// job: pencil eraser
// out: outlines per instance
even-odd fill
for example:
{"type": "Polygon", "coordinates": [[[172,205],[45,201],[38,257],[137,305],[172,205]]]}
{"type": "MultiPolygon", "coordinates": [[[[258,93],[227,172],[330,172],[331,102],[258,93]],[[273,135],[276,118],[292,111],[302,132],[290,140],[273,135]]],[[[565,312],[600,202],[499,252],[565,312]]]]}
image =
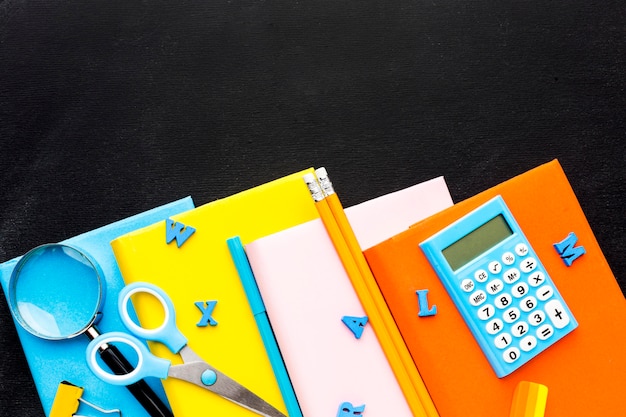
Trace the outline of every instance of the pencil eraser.
{"type": "Polygon", "coordinates": [[[316,176],[312,173],[307,173],[303,175],[303,180],[308,184],[316,182],[316,176]]]}
{"type": "Polygon", "coordinates": [[[365,408],[365,405],[358,406],[354,406],[349,402],[345,402],[340,405],[339,410],[336,417],[342,417],[357,416],[362,415],[365,408]]]}
{"type": "Polygon", "coordinates": [[[325,167],[320,167],[315,170],[315,174],[316,174],[318,178],[327,177],[328,175],[326,170],[325,167]]]}
{"type": "Polygon", "coordinates": [[[525,381],[521,381],[517,386],[514,393],[511,409],[509,417],[544,417],[547,400],[548,388],[544,385],[537,383],[525,381]]]}
{"type": "Polygon", "coordinates": [[[307,186],[312,197],[315,202],[319,202],[325,198],[324,193],[315,175],[311,173],[307,173],[303,175],[303,179],[307,186]]]}

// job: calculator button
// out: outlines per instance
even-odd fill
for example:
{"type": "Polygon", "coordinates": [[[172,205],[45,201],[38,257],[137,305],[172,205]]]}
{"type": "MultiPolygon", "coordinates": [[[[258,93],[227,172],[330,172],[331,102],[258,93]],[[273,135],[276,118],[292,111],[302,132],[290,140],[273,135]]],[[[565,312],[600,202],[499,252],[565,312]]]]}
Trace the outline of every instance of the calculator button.
{"type": "Polygon", "coordinates": [[[511,307],[503,313],[503,317],[504,321],[508,323],[512,323],[519,319],[521,315],[521,314],[519,309],[515,307],[511,307]]]}
{"type": "Polygon", "coordinates": [[[529,296],[520,301],[520,308],[525,312],[529,312],[533,310],[537,305],[537,299],[533,296],[529,296]]]}
{"type": "Polygon", "coordinates": [[[487,293],[491,295],[494,295],[502,291],[504,287],[504,285],[502,281],[498,279],[495,279],[490,282],[486,285],[487,293]]]}
{"type": "Polygon", "coordinates": [[[524,243],[518,243],[515,247],[515,251],[517,255],[522,256],[523,256],[527,255],[529,251],[528,246],[524,243]]]}
{"type": "Polygon", "coordinates": [[[565,310],[563,306],[559,300],[555,299],[547,302],[544,308],[545,311],[554,326],[559,329],[563,328],[569,324],[570,320],[569,316],[565,310]]]}
{"type": "Polygon", "coordinates": [[[537,261],[534,258],[530,257],[525,259],[520,263],[520,268],[524,273],[528,273],[536,269],[538,265],[537,261]]]}
{"type": "Polygon", "coordinates": [[[468,278],[466,279],[464,279],[461,284],[461,288],[466,292],[470,292],[474,290],[475,286],[474,281],[468,278]]]}
{"type": "Polygon", "coordinates": [[[507,333],[503,333],[494,338],[494,343],[497,348],[502,349],[503,349],[510,345],[512,341],[512,336],[507,333]]]}
{"type": "Polygon", "coordinates": [[[486,293],[482,290],[478,290],[471,294],[469,298],[469,301],[472,306],[478,306],[485,302],[487,297],[486,298],[486,293]]]}
{"type": "Polygon", "coordinates": [[[537,329],[536,333],[537,337],[541,340],[545,340],[551,337],[554,333],[552,326],[548,324],[544,324],[537,329]]]}
{"type": "Polygon", "coordinates": [[[481,283],[486,281],[488,277],[488,275],[486,271],[482,269],[480,269],[475,272],[474,277],[476,280],[477,281],[481,283]]]}
{"type": "Polygon", "coordinates": [[[519,279],[521,275],[518,269],[516,268],[511,268],[504,272],[503,277],[505,281],[509,284],[511,284],[515,282],[519,279]]]}
{"type": "Polygon", "coordinates": [[[493,317],[495,313],[495,308],[490,304],[486,304],[480,308],[477,315],[482,320],[487,320],[493,317]]]}
{"type": "Polygon", "coordinates": [[[514,298],[520,298],[522,297],[528,293],[528,286],[526,283],[522,282],[514,286],[511,292],[514,298]]]}
{"type": "Polygon", "coordinates": [[[488,268],[490,273],[495,274],[499,274],[502,270],[502,264],[498,261],[493,261],[489,263],[488,268]]]}
{"type": "Polygon", "coordinates": [[[540,271],[535,272],[529,276],[528,281],[529,285],[533,287],[537,287],[545,282],[545,277],[544,273],[540,271]]]}
{"type": "Polygon", "coordinates": [[[551,297],[554,293],[554,291],[552,287],[548,285],[544,285],[544,286],[538,289],[536,295],[537,293],[537,298],[542,301],[545,301],[551,297]]]}
{"type": "Polygon", "coordinates": [[[505,362],[509,363],[513,363],[514,362],[520,357],[520,353],[519,349],[518,349],[514,347],[507,349],[503,354],[503,358],[505,362]]]}
{"type": "Polygon", "coordinates": [[[529,324],[533,326],[537,326],[544,322],[546,317],[544,312],[541,310],[537,310],[528,317],[529,324]]]}
{"type": "Polygon", "coordinates": [[[503,324],[502,320],[498,318],[496,318],[487,323],[485,327],[487,332],[490,334],[494,335],[498,333],[502,330],[504,325],[503,324]]]}
{"type": "Polygon", "coordinates": [[[512,331],[513,336],[517,337],[521,337],[528,334],[529,328],[529,327],[527,323],[523,321],[516,323],[513,327],[512,331]]]}
{"type": "Polygon", "coordinates": [[[537,340],[534,336],[530,335],[521,339],[519,346],[523,351],[527,352],[533,349],[537,346],[537,340]]]}
{"type": "Polygon", "coordinates": [[[502,258],[502,262],[506,265],[512,265],[515,261],[515,255],[511,252],[507,252],[503,254],[502,258]]]}
{"type": "Polygon", "coordinates": [[[510,305],[512,301],[512,297],[508,294],[507,295],[506,293],[501,296],[496,298],[495,303],[496,307],[500,309],[503,309],[509,306],[511,306],[510,305]]]}

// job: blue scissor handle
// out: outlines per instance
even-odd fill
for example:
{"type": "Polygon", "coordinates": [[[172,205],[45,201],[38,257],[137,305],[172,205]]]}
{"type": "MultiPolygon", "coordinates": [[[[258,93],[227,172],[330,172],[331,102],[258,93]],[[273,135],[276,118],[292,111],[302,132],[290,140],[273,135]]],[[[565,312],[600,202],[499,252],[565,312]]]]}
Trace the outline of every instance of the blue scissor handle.
{"type": "Polygon", "coordinates": [[[157,341],[164,344],[174,353],[178,353],[187,343],[187,339],[177,328],[175,322],[175,311],[173,303],[167,294],[160,288],[154,284],[143,282],[135,282],[124,287],[119,295],[118,309],[123,323],[132,333],[147,340],[157,341]],[[132,295],[138,293],[148,293],[155,297],[162,304],[165,314],[164,322],[158,327],[154,329],[146,329],[136,324],[129,315],[127,307],[132,295]]]}
{"type": "Polygon", "coordinates": [[[146,377],[157,377],[163,379],[167,377],[171,362],[167,360],[152,355],[141,341],[133,336],[120,332],[110,332],[98,336],[89,343],[86,352],[86,357],[88,365],[92,372],[102,380],[113,385],[130,385],[146,377]],[[101,346],[105,345],[108,343],[123,343],[133,348],[137,355],[138,361],[137,365],[133,371],[127,374],[119,375],[112,374],[101,368],[96,356],[101,346]]]}

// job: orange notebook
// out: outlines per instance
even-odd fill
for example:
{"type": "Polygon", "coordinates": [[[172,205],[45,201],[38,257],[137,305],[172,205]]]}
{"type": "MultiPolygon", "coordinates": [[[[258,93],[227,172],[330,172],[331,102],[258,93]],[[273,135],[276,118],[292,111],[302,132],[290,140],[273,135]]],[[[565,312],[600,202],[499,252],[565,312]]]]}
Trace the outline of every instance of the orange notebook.
{"type": "Polygon", "coordinates": [[[560,164],[555,160],[494,187],[420,222],[409,229],[365,251],[365,255],[438,411],[442,417],[472,416],[487,417],[501,417],[509,414],[515,389],[521,380],[544,384],[549,389],[545,417],[623,416],[626,404],[623,398],[626,381],[626,301],[604,257],[560,164]],[[497,195],[502,196],[578,322],[579,327],[507,377],[498,379],[443,285],[419,247],[420,243],[448,225],[497,195]],[[567,237],[573,231],[578,238],[577,246],[583,246],[586,252],[568,267],[553,245],[567,237]],[[428,303],[437,306],[437,314],[418,318],[418,298],[415,291],[428,288],[428,303]]]}

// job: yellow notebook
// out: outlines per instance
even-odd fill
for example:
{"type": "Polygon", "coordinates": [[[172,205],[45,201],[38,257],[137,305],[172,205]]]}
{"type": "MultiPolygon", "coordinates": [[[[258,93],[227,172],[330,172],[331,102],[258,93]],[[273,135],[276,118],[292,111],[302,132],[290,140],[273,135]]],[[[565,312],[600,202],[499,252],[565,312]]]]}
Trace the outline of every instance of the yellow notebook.
{"type": "MultiPolygon", "coordinates": [[[[238,235],[244,244],[265,236],[319,217],[302,177],[313,169],[308,169],[199,207],[170,218],[177,224],[182,237],[191,228],[196,230],[186,238],[166,243],[166,220],[123,236],[111,243],[125,283],[141,281],[157,284],[171,297],[175,308],[177,326],[187,338],[189,346],[210,364],[251,390],[285,414],[286,408],[251,309],[227,245],[227,239],[238,235]],[[203,314],[197,303],[209,312],[209,303],[214,303],[210,314],[203,314]]],[[[207,415],[237,417],[250,417],[258,415],[208,391],[179,380],[165,379],[163,384],[174,414],[182,417],[207,415]]],[[[133,301],[139,319],[143,327],[157,327],[163,318],[163,310],[159,303],[149,295],[138,294],[133,301]]],[[[152,353],[178,364],[181,360],[161,344],[149,342],[152,353]]]]}

